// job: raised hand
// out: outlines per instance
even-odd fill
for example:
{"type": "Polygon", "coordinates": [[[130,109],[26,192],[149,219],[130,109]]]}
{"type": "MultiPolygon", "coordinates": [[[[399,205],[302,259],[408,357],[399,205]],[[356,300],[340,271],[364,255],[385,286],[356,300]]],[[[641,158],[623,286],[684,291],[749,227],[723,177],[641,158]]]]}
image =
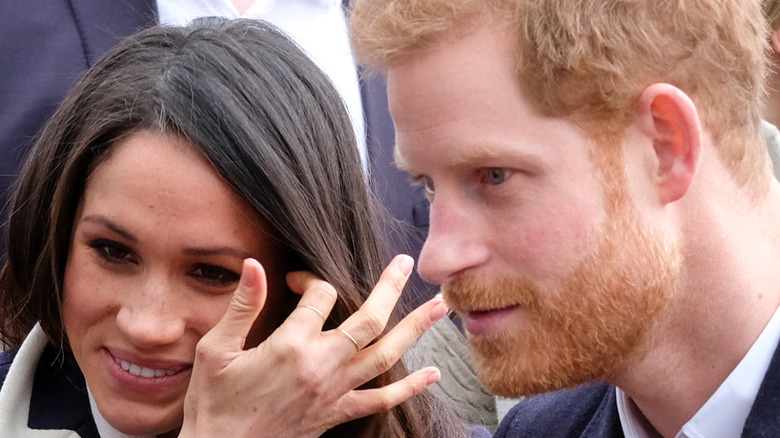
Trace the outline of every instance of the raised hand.
{"type": "Polygon", "coordinates": [[[244,263],[240,284],[224,317],[198,344],[191,382],[185,401],[184,424],[179,436],[313,437],[340,423],[388,409],[404,401],[439,380],[440,374],[436,368],[425,368],[385,387],[360,390],[354,389],[391,368],[419,336],[446,313],[447,308],[441,298],[435,298],[412,312],[387,334],[369,346],[382,332],[412,268],[413,261],[407,256],[398,256],[388,265],[365,304],[336,329],[322,331],[324,321],[336,302],[337,294],[331,285],[310,273],[298,272],[289,274],[287,280],[291,290],[302,294],[299,305],[275,332],[255,348],[243,350],[246,335],[263,306],[266,295],[265,273],[257,261],[248,258],[244,263]]]}

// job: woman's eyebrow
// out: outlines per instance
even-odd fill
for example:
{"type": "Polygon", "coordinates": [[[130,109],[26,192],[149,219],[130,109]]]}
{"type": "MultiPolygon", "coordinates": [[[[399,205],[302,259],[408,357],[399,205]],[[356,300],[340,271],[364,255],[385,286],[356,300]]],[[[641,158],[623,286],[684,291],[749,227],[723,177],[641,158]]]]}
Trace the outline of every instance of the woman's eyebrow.
{"type": "Polygon", "coordinates": [[[184,248],[182,252],[187,255],[194,256],[205,256],[222,255],[234,257],[242,259],[253,257],[253,255],[247,252],[239,250],[235,248],[227,246],[216,246],[212,247],[190,247],[184,248]]]}
{"type": "MultiPolygon", "coordinates": [[[[183,254],[194,256],[201,256],[224,255],[243,259],[253,257],[251,253],[228,246],[211,246],[199,247],[195,246],[193,247],[187,247],[182,250],[183,254]]],[[[115,223],[106,217],[101,215],[94,214],[83,217],[81,221],[97,224],[104,226],[110,230],[126,239],[132,243],[137,243],[138,239],[134,234],[115,223]]]]}
{"type": "Polygon", "coordinates": [[[93,214],[92,215],[88,215],[82,218],[80,222],[88,222],[104,226],[113,232],[121,236],[129,241],[133,243],[137,243],[138,241],[137,237],[127,230],[112,221],[106,217],[101,215],[93,214]]]}

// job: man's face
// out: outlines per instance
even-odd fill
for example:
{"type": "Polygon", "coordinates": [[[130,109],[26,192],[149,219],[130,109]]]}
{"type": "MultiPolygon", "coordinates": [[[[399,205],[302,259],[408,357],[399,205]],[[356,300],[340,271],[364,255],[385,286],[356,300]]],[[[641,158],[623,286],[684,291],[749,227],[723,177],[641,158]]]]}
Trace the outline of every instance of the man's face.
{"type": "Polygon", "coordinates": [[[431,203],[430,232],[419,260],[419,271],[426,280],[442,285],[446,301],[462,318],[477,361],[479,378],[494,392],[510,396],[525,395],[563,388],[594,379],[610,379],[638,357],[651,340],[648,335],[669,300],[679,275],[679,256],[673,237],[662,229],[647,225],[633,204],[625,183],[619,143],[594,147],[594,143],[570,122],[540,115],[524,98],[515,74],[510,32],[495,24],[413,55],[387,71],[390,106],[396,125],[398,163],[426,187],[431,203]]]}

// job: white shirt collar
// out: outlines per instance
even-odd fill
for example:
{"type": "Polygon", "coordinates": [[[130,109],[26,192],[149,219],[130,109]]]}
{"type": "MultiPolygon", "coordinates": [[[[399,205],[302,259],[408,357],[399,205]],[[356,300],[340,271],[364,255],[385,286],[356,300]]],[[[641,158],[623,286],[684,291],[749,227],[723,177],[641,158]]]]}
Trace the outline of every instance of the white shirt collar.
{"type": "MultiPolygon", "coordinates": [[[[690,420],[684,425],[676,438],[728,438],[740,436],[767,370],[780,340],[780,308],[774,314],[758,338],[737,366],[716,391],[690,420]]],[[[652,429],[634,404],[620,388],[616,388],[618,411],[624,433],[626,438],[643,438],[658,437],[657,433],[652,429]]]]}
{"type": "Polygon", "coordinates": [[[99,436],[102,438],[155,438],[153,437],[141,437],[128,435],[120,432],[111,426],[105,419],[99,411],[89,387],[87,387],[87,390],[89,398],[91,412],[98,431],[99,436]]]}
{"type": "Polygon", "coordinates": [[[353,126],[364,171],[368,174],[368,158],[365,121],[359,81],[349,41],[346,19],[341,0],[256,0],[242,16],[237,11],[230,0],[157,0],[158,19],[161,24],[182,26],[199,17],[210,16],[220,16],[233,19],[240,17],[254,19],[262,19],[272,23],[288,34],[329,77],[345,102],[353,126]]]}

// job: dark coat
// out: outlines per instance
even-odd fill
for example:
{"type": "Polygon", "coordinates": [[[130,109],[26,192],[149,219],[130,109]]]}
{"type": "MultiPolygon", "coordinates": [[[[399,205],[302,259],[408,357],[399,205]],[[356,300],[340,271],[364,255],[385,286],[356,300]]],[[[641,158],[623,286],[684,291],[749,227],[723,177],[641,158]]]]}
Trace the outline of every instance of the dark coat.
{"type": "MultiPolygon", "coordinates": [[[[556,438],[620,438],[624,436],[617,408],[615,386],[605,383],[594,383],[532,397],[518,404],[507,414],[493,438],[535,437],[556,438]]],[[[776,351],[761,385],[756,399],[746,421],[742,436],[746,438],[773,437],[780,437],[780,346],[776,351]]]]}

